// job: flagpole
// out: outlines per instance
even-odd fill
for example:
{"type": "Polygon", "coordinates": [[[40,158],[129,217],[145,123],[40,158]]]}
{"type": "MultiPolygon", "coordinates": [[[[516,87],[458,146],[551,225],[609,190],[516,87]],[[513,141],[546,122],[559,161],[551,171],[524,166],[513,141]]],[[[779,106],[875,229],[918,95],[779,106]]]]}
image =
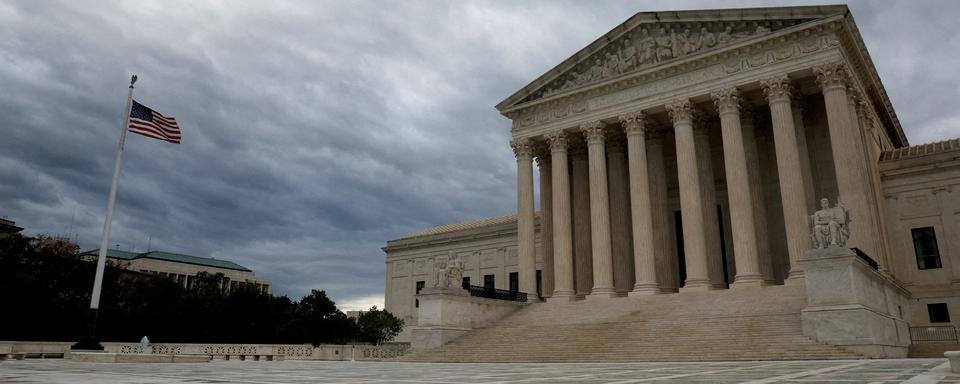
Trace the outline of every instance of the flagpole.
{"type": "Polygon", "coordinates": [[[98,312],[109,239],[110,230],[115,203],[121,162],[129,120],[132,102],[132,96],[137,76],[133,75],[130,82],[118,146],[115,158],[115,163],[112,181],[108,199],[107,208],[97,262],[95,277],[90,303],[87,322],[88,328],[88,336],[72,346],[71,349],[97,350],[103,350],[103,346],[96,340],[96,331],[98,316],[98,312]]]}

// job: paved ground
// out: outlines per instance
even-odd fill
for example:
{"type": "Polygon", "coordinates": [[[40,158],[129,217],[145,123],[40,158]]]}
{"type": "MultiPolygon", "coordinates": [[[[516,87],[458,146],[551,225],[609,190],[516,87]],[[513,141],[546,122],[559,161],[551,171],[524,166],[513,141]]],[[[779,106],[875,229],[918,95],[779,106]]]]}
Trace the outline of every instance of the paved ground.
{"type": "Polygon", "coordinates": [[[418,363],[288,361],[281,362],[218,361],[202,364],[116,364],[79,363],[55,359],[0,362],[0,383],[311,383],[515,383],[639,383],[668,381],[684,383],[863,383],[960,383],[960,374],[951,374],[945,359],[747,362],[530,364],[440,364],[418,363]]]}

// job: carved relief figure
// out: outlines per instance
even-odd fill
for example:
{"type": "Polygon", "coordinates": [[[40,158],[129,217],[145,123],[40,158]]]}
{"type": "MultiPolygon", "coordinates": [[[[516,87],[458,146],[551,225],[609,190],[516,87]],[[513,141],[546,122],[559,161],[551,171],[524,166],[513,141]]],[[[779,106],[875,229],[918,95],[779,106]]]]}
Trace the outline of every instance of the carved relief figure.
{"type": "Polygon", "coordinates": [[[695,39],[692,36],[691,38],[689,29],[685,29],[680,36],[682,40],[682,48],[683,54],[691,54],[699,49],[699,40],[695,39]]]}
{"type": "Polygon", "coordinates": [[[639,64],[652,63],[658,62],[656,55],[656,43],[653,37],[649,35],[648,29],[642,29],[640,32],[640,39],[639,43],[640,49],[639,64]]]}
{"type": "Polygon", "coordinates": [[[656,51],[656,55],[657,63],[673,57],[673,40],[672,35],[668,35],[663,28],[659,28],[659,36],[655,38],[656,45],[657,45],[656,51]]]}
{"type": "Polygon", "coordinates": [[[849,234],[849,219],[846,210],[838,199],[834,207],[829,207],[829,200],[825,198],[820,200],[821,208],[812,215],[814,248],[821,249],[832,247],[841,247],[845,245],[849,234]]]}
{"type": "Polygon", "coordinates": [[[699,43],[702,48],[711,48],[717,45],[717,40],[716,36],[705,28],[701,28],[700,35],[700,39],[699,43]]]}
{"type": "Polygon", "coordinates": [[[625,38],[623,42],[623,47],[620,53],[621,60],[619,68],[620,72],[624,72],[628,71],[632,69],[636,66],[637,54],[637,48],[634,46],[629,38],[625,38]]]}
{"type": "Polygon", "coordinates": [[[589,70],[589,78],[588,76],[589,81],[594,81],[598,80],[602,78],[602,65],[600,57],[596,57],[594,61],[594,65],[589,70]]]}
{"type": "Polygon", "coordinates": [[[720,44],[726,44],[732,41],[733,38],[732,33],[732,28],[731,26],[727,26],[723,32],[721,32],[717,38],[717,43],[720,44]]]}
{"type": "Polygon", "coordinates": [[[601,72],[601,78],[606,79],[615,76],[618,72],[620,62],[620,58],[615,53],[609,52],[606,55],[606,59],[605,63],[601,72]]]}

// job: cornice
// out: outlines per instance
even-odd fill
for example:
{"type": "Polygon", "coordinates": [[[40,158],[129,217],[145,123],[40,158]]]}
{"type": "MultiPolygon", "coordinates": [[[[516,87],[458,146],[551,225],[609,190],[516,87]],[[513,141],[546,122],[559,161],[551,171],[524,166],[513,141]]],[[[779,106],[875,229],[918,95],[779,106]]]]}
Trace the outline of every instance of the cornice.
{"type": "Polygon", "coordinates": [[[828,5],[826,6],[802,6],[701,10],[650,12],[641,12],[636,14],[575,53],[499,103],[496,108],[505,114],[524,99],[539,91],[548,84],[555,81],[584,62],[593,58],[595,54],[609,47],[610,43],[623,37],[641,27],[647,27],[653,30],[661,25],[685,23],[692,23],[697,30],[706,24],[731,23],[743,26],[748,25],[752,27],[759,25],[781,25],[785,22],[821,20],[848,13],[848,8],[844,5],[828,5]]]}
{"type": "MultiPolygon", "coordinates": [[[[578,92],[566,95],[559,95],[520,106],[507,115],[513,119],[513,133],[517,132],[563,120],[576,115],[584,114],[592,110],[630,100],[635,96],[621,95],[625,92],[631,93],[646,92],[643,88],[663,88],[666,83],[685,83],[677,86],[683,88],[686,84],[718,79],[806,56],[828,51],[840,44],[833,33],[841,27],[842,15],[804,24],[771,33],[760,39],[747,41],[707,53],[695,55],[668,65],[662,65],[618,79],[588,87],[578,92]]],[[[660,93],[663,89],[655,89],[648,92],[660,93]]]]}

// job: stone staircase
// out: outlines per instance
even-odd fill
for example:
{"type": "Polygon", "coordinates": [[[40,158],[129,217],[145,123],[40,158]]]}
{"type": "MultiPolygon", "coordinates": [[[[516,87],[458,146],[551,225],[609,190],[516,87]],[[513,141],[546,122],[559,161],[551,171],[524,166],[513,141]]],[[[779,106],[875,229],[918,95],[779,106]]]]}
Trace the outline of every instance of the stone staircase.
{"type": "Polygon", "coordinates": [[[835,346],[819,343],[802,335],[800,313],[806,302],[803,286],[773,286],[755,289],[727,290],[566,302],[534,303],[488,327],[475,330],[437,350],[407,354],[399,360],[408,361],[455,362],[544,362],[754,360],[805,359],[855,359],[863,357],[835,346]]]}

